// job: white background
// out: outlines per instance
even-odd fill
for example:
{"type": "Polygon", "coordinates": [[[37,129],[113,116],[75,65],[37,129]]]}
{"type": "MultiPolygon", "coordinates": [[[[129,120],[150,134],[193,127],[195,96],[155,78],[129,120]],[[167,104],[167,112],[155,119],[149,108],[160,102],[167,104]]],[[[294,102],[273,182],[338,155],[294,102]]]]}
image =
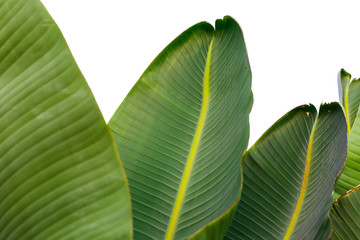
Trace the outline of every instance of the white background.
{"type": "Polygon", "coordinates": [[[294,107],[303,104],[312,103],[318,108],[321,103],[338,101],[337,78],[338,71],[342,68],[351,73],[353,77],[360,77],[360,2],[341,0],[283,1],[229,0],[207,1],[185,0],[172,1],[100,0],[42,0],[63,33],[78,64],[93,92],[106,121],[108,121],[126,95],[147,67],[163,48],[187,28],[200,21],[207,21],[213,24],[216,19],[228,14],[238,21],[243,31],[252,70],[252,88],[254,96],[254,103],[250,118],[250,146],[279,118],[294,107]]]}

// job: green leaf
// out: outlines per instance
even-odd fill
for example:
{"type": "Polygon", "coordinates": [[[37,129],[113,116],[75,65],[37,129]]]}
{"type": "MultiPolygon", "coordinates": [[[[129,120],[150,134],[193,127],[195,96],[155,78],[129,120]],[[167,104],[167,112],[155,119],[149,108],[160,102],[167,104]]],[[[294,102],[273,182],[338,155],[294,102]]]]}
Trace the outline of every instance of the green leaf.
{"type": "Polygon", "coordinates": [[[314,105],[306,105],[295,108],[275,123],[248,151],[244,156],[242,164],[243,168],[243,190],[235,217],[226,235],[226,239],[323,239],[330,234],[330,224],[328,216],[331,205],[331,199],[336,177],[344,165],[346,154],[346,120],[339,104],[332,103],[321,106],[318,118],[314,105]]]}
{"type": "Polygon", "coordinates": [[[348,89],[351,78],[351,75],[343,69],[341,69],[338,75],[338,84],[339,98],[342,105],[344,106],[347,104],[348,100],[347,101],[348,89]]]}
{"type": "Polygon", "coordinates": [[[347,191],[360,184],[360,147],[359,143],[360,131],[360,118],[357,117],[348,138],[347,155],[346,163],[336,185],[334,197],[334,200],[341,196],[341,195],[346,193],[347,191]]]}
{"type": "Polygon", "coordinates": [[[359,143],[360,133],[360,120],[358,116],[359,112],[358,112],[360,101],[360,79],[349,82],[351,75],[347,73],[342,69],[340,73],[341,78],[347,90],[344,93],[343,97],[341,96],[339,97],[344,99],[343,104],[348,123],[348,132],[349,134],[348,141],[347,158],[345,166],[340,176],[335,189],[334,200],[338,198],[349,190],[360,184],[360,147],[359,143]]]}
{"type": "Polygon", "coordinates": [[[332,210],[331,208],[330,216],[332,223],[333,233],[332,231],[331,239],[352,240],[356,240],[360,239],[360,184],[346,193],[333,203],[332,210]]]}
{"type": "Polygon", "coordinates": [[[112,138],[90,90],[76,64],[59,30],[39,0],[0,0],[0,184],[0,239],[14,240],[39,239],[131,239],[131,220],[129,194],[126,180],[112,138]]]}
{"type": "Polygon", "coordinates": [[[201,229],[190,238],[188,239],[195,240],[200,240],[219,239],[223,239],[224,236],[231,222],[232,221],[236,211],[238,203],[238,200],[230,209],[220,217],[211,222],[201,229]]]}
{"type": "Polygon", "coordinates": [[[344,108],[348,123],[349,132],[353,125],[357,115],[360,102],[360,79],[356,80],[357,79],[353,79],[350,83],[351,75],[348,73],[343,69],[339,72],[338,83],[339,81],[339,97],[341,102],[344,107],[344,108]]]}
{"type": "Polygon", "coordinates": [[[350,82],[349,86],[348,101],[349,102],[348,105],[349,124],[350,128],[352,128],[358,113],[359,106],[360,102],[360,79],[354,79],[350,82]]]}
{"type": "MultiPolygon", "coordinates": [[[[134,239],[184,239],[198,232],[208,224],[224,216],[239,198],[241,178],[240,169],[240,159],[247,145],[249,133],[249,113],[252,105],[251,74],[242,32],[237,23],[230,16],[216,22],[216,31],[210,24],[203,22],[195,25],[183,33],[163,50],[144,73],[114,115],[109,123],[129,180],[134,218],[134,239]]],[[[219,232],[225,227],[219,224],[219,232]]]]}

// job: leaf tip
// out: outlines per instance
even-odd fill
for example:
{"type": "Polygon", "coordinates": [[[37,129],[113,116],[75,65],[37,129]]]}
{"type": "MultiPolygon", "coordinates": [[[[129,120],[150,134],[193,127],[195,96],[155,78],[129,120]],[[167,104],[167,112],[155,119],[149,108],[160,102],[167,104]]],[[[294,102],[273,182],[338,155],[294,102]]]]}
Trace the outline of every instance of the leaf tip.
{"type": "Polygon", "coordinates": [[[319,114],[325,113],[325,112],[329,113],[335,111],[343,111],[342,108],[338,102],[331,102],[329,103],[322,103],[320,106],[319,114]]]}
{"type": "Polygon", "coordinates": [[[340,77],[345,77],[350,79],[351,78],[351,74],[347,72],[344,68],[341,68],[341,70],[339,72],[340,77]]]}
{"type": "Polygon", "coordinates": [[[235,19],[228,15],[227,15],[222,18],[224,19],[217,19],[215,22],[215,29],[221,29],[225,27],[226,26],[236,26],[240,28],[239,24],[237,23],[235,19]]]}
{"type": "Polygon", "coordinates": [[[317,110],[315,106],[312,104],[311,103],[307,104],[301,105],[297,107],[290,111],[296,111],[300,110],[300,109],[304,111],[307,117],[314,115],[312,114],[317,114],[317,110]]]}

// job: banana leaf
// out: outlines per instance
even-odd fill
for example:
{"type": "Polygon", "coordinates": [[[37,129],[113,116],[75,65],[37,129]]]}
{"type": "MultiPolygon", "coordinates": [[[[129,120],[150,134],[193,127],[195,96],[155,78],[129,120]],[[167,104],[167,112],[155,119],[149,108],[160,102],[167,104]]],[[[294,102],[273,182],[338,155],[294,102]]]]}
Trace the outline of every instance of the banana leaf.
{"type": "Polygon", "coordinates": [[[325,239],[330,235],[331,225],[328,216],[332,201],[332,194],[337,176],[343,167],[346,156],[347,126],[341,106],[337,103],[321,105],[318,116],[314,105],[306,105],[295,108],[280,119],[248,150],[244,156],[242,164],[243,168],[243,189],[238,207],[233,221],[224,239],[325,239]]]}
{"type": "Polygon", "coordinates": [[[347,192],[334,202],[331,210],[330,214],[333,230],[332,234],[330,239],[339,240],[356,240],[360,239],[360,185],[347,192]]]}
{"type": "Polygon", "coordinates": [[[195,25],[184,32],[163,50],[143,74],[109,122],[120,156],[123,161],[129,182],[134,220],[134,239],[221,239],[227,230],[239,200],[241,182],[240,159],[247,146],[249,134],[249,113],[252,105],[251,80],[251,73],[242,32],[237,23],[230,16],[215,22],[215,29],[208,23],[202,22],[195,25]]]}
{"type": "Polygon", "coordinates": [[[350,81],[351,75],[342,69],[339,74],[339,90],[341,102],[345,112],[347,119],[349,136],[348,137],[348,141],[347,158],[345,166],[340,176],[335,189],[334,200],[335,200],[348,191],[356,186],[360,184],[360,141],[359,143],[360,135],[360,120],[358,111],[360,102],[360,79],[354,79],[350,81]]]}
{"type": "Polygon", "coordinates": [[[0,0],[0,218],[0,239],[14,240],[41,239],[131,239],[132,228],[129,192],[123,169],[110,133],[92,94],[73,58],[58,28],[39,0],[0,0]]]}
{"type": "Polygon", "coordinates": [[[340,102],[344,108],[348,123],[349,133],[351,129],[357,116],[359,106],[360,102],[360,79],[352,79],[351,81],[351,75],[343,69],[341,69],[338,76],[338,86],[340,102]]]}

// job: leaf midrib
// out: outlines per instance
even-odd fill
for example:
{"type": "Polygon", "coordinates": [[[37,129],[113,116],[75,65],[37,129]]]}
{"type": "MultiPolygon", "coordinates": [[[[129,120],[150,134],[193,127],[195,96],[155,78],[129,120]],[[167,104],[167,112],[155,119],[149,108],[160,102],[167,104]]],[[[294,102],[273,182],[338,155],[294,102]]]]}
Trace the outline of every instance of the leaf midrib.
{"type": "Polygon", "coordinates": [[[350,124],[349,107],[349,85],[351,84],[347,83],[345,91],[344,104],[345,111],[347,123],[347,127],[348,133],[349,135],[351,130],[350,124]]]}
{"type": "Polygon", "coordinates": [[[283,240],[289,240],[291,236],[295,227],[297,220],[300,214],[301,210],[305,197],[308,184],[309,177],[310,171],[310,167],[312,154],[312,150],[314,135],[315,129],[317,124],[317,120],[315,120],[310,137],[309,141],[307,154],[305,162],[304,171],[301,187],[297,203],[295,209],[288,227],[284,237],[283,240]]]}
{"type": "Polygon", "coordinates": [[[202,104],[198,122],[196,128],[195,133],[186,162],[184,172],[180,183],[179,188],[169,223],[165,236],[165,240],[169,240],[173,239],[178,221],[180,212],[182,207],[188,184],[199,145],[202,134],[205,121],[207,115],[208,109],[210,90],[210,69],[212,49],[214,37],[213,37],[210,43],[206,61],[203,83],[203,89],[202,104]]]}

